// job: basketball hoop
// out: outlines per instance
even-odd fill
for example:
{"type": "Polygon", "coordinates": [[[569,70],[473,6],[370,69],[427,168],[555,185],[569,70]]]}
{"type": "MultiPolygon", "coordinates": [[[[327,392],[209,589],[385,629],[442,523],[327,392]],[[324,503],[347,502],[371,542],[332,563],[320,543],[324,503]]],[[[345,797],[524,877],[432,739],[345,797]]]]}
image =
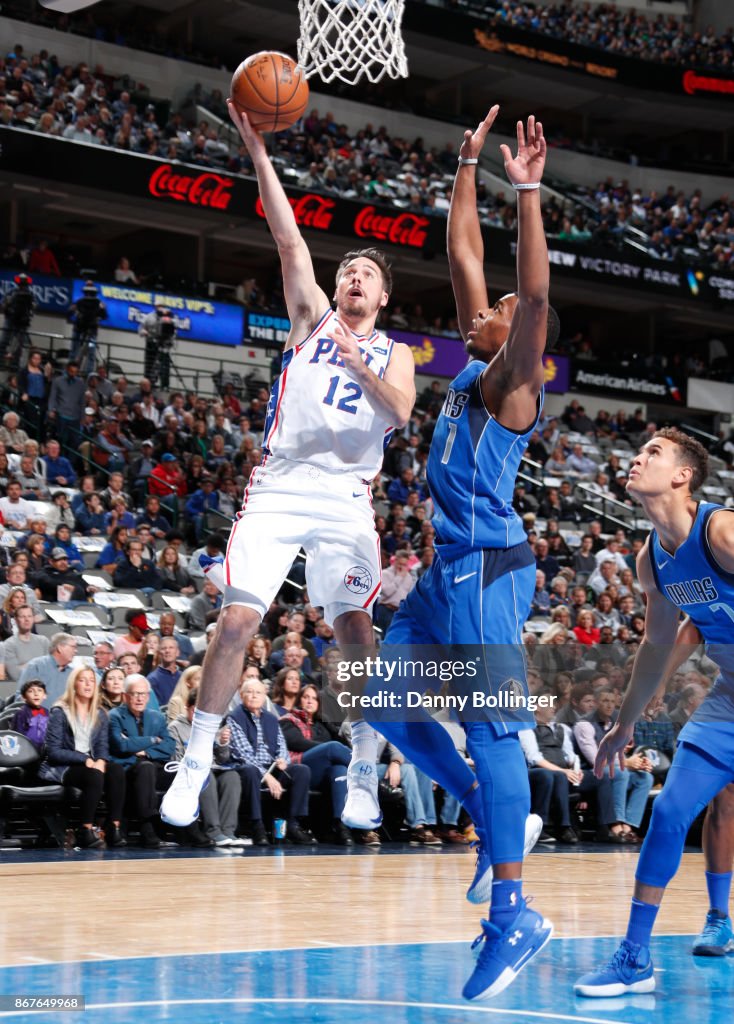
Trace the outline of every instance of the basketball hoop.
{"type": "Polygon", "coordinates": [[[404,0],[298,0],[301,30],[298,45],[298,60],[307,78],[316,73],[325,83],[337,78],[349,85],[356,84],[364,75],[371,83],[377,83],[385,74],[392,78],[408,77],[408,68],[401,31],[404,0]]]}

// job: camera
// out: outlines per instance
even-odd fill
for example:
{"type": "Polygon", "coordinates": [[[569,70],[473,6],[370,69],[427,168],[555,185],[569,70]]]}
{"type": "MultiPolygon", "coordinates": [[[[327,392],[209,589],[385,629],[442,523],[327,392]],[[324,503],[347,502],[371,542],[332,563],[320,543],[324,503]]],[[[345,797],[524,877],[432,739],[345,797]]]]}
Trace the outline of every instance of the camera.
{"type": "Polygon", "coordinates": [[[164,313],[160,318],[158,325],[158,340],[162,347],[167,348],[171,348],[174,344],[176,332],[176,328],[174,318],[168,313],[164,313]]]}
{"type": "Polygon", "coordinates": [[[30,289],[32,280],[27,274],[18,274],[14,279],[16,289],[10,293],[6,300],[5,309],[10,326],[14,329],[21,329],[28,328],[32,320],[34,307],[34,299],[30,289]]]}

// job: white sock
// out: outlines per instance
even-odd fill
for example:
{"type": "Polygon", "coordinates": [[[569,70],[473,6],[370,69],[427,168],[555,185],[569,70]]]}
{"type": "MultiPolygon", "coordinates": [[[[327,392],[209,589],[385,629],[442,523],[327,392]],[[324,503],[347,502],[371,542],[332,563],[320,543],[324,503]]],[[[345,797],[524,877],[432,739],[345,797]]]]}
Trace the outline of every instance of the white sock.
{"type": "Polygon", "coordinates": [[[191,736],[186,749],[186,754],[202,766],[211,765],[213,758],[213,745],[216,734],[219,729],[222,716],[216,714],[208,713],[196,708],[193,716],[191,736]]]}
{"type": "Polygon", "coordinates": [[[215,584],[219,590],[223,593],[225,589],[225,581],[223,569],[223,564],[216,562],[211,564],[208,568],[204,570],[206,579],[215,584]]]}
{"type": "Polygon", "coordinates": [[[351,729],[352,751],[352,762],[359,760],[366,761],[371,764],[375,764],[377,760],[378,742],[378,734],[365,720],[352,723],[351,729]]]}

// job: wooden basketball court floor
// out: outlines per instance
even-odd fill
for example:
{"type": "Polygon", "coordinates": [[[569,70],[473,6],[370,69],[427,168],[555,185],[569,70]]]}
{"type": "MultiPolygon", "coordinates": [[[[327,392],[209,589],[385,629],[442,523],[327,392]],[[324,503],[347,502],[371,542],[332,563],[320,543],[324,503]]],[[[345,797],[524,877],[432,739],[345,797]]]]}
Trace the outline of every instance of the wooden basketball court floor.
{"type": "Polygon", "coordinates": [[[636,849],[543,849],[531,854],[525,865],[526,890],[555,925],[555,938],[510,988],[492,1001],[466,1004],[459,993],[474,964],[470,947],[482,910],[465,902],[464,891],[473,872],[473,856],[463,847],[426,851],[390,845],[380,850],[207,851],[196,856],[187,851],[0,852],[0,1018],[28,1024],[49,1019],[60,1024],[91,1024],[281,1022],[331,1024],[459,1024],[481,1020],[517,1024],[572,1022],[615,1024],[730,1024],[734,1016],[734,956],[709,959],[690,956],[691,937],[700,929],[707,908],[701,852],[688,852],[663,904],[653,945],[657,984],[655,994],[604,1000],[580,999],[572,994],[575,977],[608,959],[624,931],[636,859],[636,849]],[[9,997],[84,996],[85,1011],[14,1011],[9,997]]]}

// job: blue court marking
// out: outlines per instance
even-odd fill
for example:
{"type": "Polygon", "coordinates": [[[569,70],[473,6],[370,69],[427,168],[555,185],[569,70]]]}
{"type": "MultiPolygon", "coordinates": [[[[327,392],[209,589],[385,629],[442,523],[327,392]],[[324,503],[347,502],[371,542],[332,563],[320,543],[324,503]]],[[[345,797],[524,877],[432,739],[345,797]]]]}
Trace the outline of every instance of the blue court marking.
{"type": "MultiPolygon", "coordinates": [[[[510,1024],[682,1024],[730,1024],[734,1010],[734,957],[703,959],[690,956],[691,936],[661,936],[652,942],[658,988],[654,994],[601,1000],[578,999],[573,993],[573,981],[582,973],[608,960],[618,941],[612,938],[554,939],[508,990],[489,1002],[470,1004],[463,1002],[459,993],[474,964],[468,942],[309,948],[71,962],[0,968],[0,995],[85,995],[88,1009],[84,1012],[44,1013],[0,1012],[0,1018],[21,1024],[45,1021],[55,1024],[129,1024],[133,1022],[191,1024],[284,1024],[376,1024],[461,1024],[483,1019],[510,1024]]],[[[254,927],[243,905],[243,927],[254,927]]],[[[110,921],[110,942],[116,927],[126,923],[110,921]]],[[[319,907],[304,907],[304,920],[319,907]]],[[[139,919],[131,910],[130,926],[139,919]]]]}

